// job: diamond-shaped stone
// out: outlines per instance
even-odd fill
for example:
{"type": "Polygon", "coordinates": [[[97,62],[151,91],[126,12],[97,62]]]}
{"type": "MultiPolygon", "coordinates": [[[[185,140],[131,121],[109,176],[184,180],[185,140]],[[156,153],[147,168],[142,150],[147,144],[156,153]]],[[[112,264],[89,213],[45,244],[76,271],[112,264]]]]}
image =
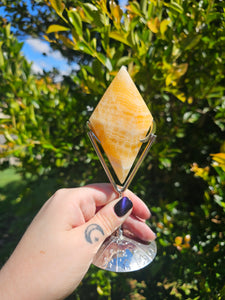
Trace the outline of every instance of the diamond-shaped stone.
{"type": "Polygon", "coordinates": [[[153,121],[152,115],[134,83],[128,73],[124,65],[117,74],[107,89],[91,116],[89,122],[94,133],[100,141],[103,149],[109,160],[115,173],[119,179],[120,183],[124,182],[133,164],[142,144],[140,140],[144,138],[148,132],[153,121]]]}

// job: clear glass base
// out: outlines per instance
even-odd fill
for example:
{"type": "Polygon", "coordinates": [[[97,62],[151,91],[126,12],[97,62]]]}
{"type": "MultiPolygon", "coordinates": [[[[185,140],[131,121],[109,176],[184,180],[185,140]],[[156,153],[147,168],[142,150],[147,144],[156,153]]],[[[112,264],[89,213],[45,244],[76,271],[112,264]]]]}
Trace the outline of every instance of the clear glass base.
{"type": "Polygon", "coordinates": [[[103,244],[97,253],[94,259],[93,264],[102,269],[114,272],[129,272],[139,270],[145,267],[152,262],[156,255],[157,249],[155,241],[149,243],[145,243],[123,235],[119,234],[110,236],[103,244]]]}

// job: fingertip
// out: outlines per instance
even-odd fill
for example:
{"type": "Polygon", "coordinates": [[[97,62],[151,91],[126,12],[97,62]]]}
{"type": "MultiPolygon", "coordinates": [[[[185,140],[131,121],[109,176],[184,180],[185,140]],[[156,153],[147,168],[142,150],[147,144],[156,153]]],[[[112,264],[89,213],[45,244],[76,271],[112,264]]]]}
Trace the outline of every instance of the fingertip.
{"type": "Polygon", "coordinates": [[[123,197],[115,204],[114,209],[114,211],[118,217],[122,217],[126,215],[128,212],[129,211],[133,208],[133,204],[131,200],[127,197],[123,197]]]}
{"type": "Polygon", "coordinates": [[[150,241],[155,240],[157,236],[156,235],[154,231],[142,220],[139,219],[131,215],[131,216],[128,217],[123,225],[123,228],[127,229],[130,232],[134,234],[134,236],[135,236],[140,239],[147,242],[150,241]]]}
{"type": "Polygon", "coordinates": [[[150,218],[151,217],[151,213],[148,207],[141,198],[140,198],[131,191],[129,190],[128,189],[125,193],[125,196],[129,197],[133,203],[133,209],[132,214],[133,214],[138,217],[144,220],[146,220],[150,218]]]}

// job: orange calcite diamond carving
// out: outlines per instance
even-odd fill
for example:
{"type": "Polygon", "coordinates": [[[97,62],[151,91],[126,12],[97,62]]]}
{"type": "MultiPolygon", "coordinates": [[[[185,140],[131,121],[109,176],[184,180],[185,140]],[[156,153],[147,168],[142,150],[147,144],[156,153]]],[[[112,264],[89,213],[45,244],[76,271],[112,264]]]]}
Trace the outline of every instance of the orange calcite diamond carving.
{"type": "Polygon", "coordinates": [[[153,120],[152,116],[148,108],[134,83],[128,73],[124,65],[117,74],[107,89],[91,116],[89,121],[93,132],[100,141],[103,149],[108,158],[115,173],[119,179],[120,183],[124,182],[133,164],[142,144],[139,140],[144,139],[152,124],[153,120]]]}

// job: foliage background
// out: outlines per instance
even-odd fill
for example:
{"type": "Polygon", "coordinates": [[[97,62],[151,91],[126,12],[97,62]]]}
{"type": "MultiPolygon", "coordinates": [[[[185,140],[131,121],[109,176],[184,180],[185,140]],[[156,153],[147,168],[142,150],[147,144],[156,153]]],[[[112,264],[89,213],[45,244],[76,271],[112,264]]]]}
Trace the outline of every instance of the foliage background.
{"type": "Polygon", "coordinates": [[[150,224],[157,233],[158,256],[150,266],[141,271],[125,274],[114,274],[92,267],[80,286],[69,299],[160,299],[225,299],[224,277],[225,173],[225,143],[224,138],[225,120],[224,69],[225,17],[223,1],[178,1],[130,1],[124,10],[114,1],[52,1],[32,1],[34,9],[40,12],[29,17],[25,1],[2,1],[9,17],[1,18],[0,41],[0,109],[4,115],[0,120],[0,134],[4,135],[6,141],[1,147],[2,167],[0,190],[1,215],[0,220],[1,244],[0,255],[2,265],[8,257],[32,218],[46,199],[58,188],[84,185],[88,183],[107,180],[94,153],[86,134],[86,122],[94,108],[121,65],[125,65],[144,98],[154,117],[157,125],[157,140],[130,188],[148,204],[153,214],[150,224]],[[21,53],[22,44],[17,39],[16,34],[32,34],[47,39],[54,49],[59,49],[70,60],[78,61],[80,69],[56,84],[53,74],[34,75],[29,64],[21,53]],[[9,166],[9,157],[16,159],[15,173],[9,166]],[[15,34],[10,30],[10,22],[15,34]]]}

